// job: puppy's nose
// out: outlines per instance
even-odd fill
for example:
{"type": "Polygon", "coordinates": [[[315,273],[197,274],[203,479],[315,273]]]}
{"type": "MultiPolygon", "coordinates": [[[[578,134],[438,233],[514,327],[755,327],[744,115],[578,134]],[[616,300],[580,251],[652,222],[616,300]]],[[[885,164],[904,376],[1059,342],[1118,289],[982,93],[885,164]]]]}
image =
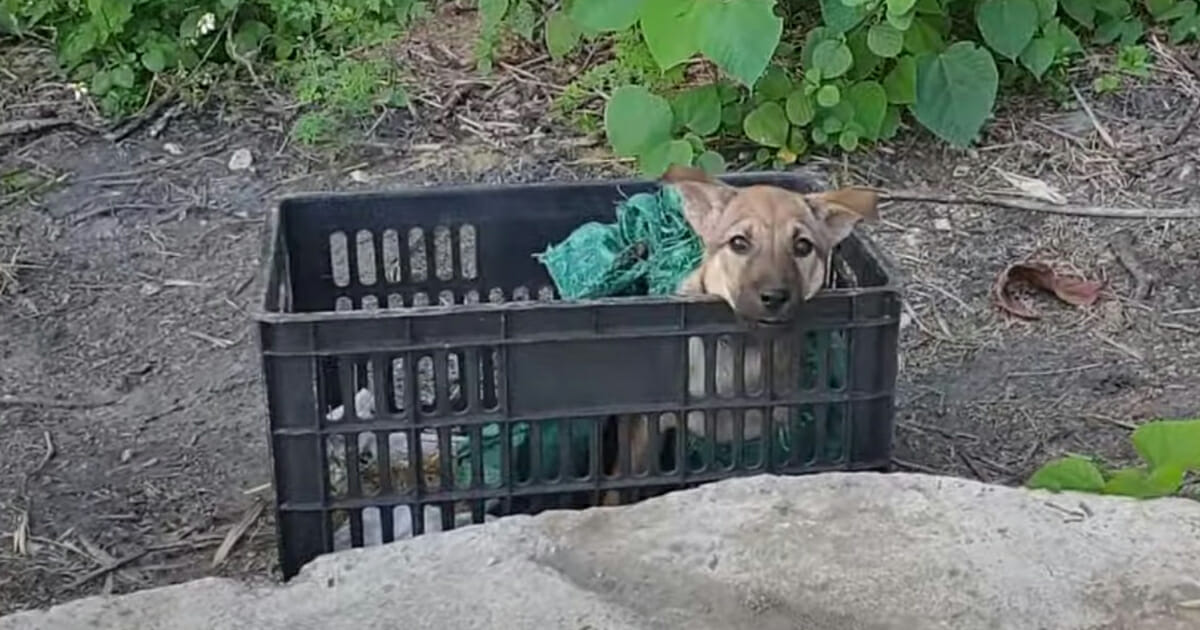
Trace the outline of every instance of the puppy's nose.
{"type": "Polygon", "coordinates": [[[787,303],[791,295],[787,289],[774,289],[770,290],[765,290],[760,293],[760,299],[763,306],[769,311],[773,312],[779,310],[783,305],[787,303]]]}

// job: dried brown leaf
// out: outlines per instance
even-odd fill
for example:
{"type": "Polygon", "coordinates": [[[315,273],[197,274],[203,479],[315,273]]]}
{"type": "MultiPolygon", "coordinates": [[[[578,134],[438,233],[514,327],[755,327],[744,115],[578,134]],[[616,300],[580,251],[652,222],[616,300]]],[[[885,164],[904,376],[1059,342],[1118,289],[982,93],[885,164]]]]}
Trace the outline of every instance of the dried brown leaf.
{"type": "Polygon", "coordinates": [[[1010,265],[998,277],[992,289],[992,297],[998,307],[1016,316],[1028,319],[1037,319],[1041,316],[1029,306],[1018,301],[1013,290],[1020,285],[1025,285],[1051,293],[1064,302],[1076,306],[1087,306],[1096,302],[1103,287],[1102,283],[1057,273],[1051,265],[1041,262],[1021,262],[1010,265]]]}

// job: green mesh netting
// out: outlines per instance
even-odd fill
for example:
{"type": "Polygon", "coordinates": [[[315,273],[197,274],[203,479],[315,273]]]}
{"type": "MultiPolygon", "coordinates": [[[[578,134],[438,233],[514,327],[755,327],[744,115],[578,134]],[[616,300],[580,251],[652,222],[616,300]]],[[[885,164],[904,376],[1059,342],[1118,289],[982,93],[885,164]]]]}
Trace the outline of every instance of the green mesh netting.
{"type": "Polygon", "coordinates": [[[681,195],[674,187],[664,186],[656,193],[641,193],[634,195],[617,207],[615,223],[590,222],[578,228],[560,244],[550,246],[536,257],[546,268],[563,299],[585,299],[637,295],[661,295],[673,293],[686,274],[697,266],[702,255],[702,244],[683,216],[681,195]]]}
{"type": "MultiPolygon", "coordinates": [[[[681,194],[672,186],[662,186],[656,193],[637,193],[617,206],[615,223],[590,222],[579,227],[561,242],[536,255],[547,270],[563,300],[674,293],[684,276],[698,265],[704,247],[683,216],[681,194]]],[[[588,475],[588,465],[595,426],[591,419],[566,419],[541,423],[541,457],[533,458],[529,423],[516,423],[510,431],[514,481],[588,475]],[[563,437],[569,441],[570,469],[562,470],[560,456],[563,437]],[[531,470],[534,459],[540,461],[540,470],[531,470]]],[[[813,405],[794,407],[789,423],[775,423],[773,446],[767,465],[775,468],[789,461],[803,463],[817,458],[839,462],[848,438],[845,411],[840,404],[827,404],[823,431],[818,430],[813,405]]],[[[805,336],[802,353],[804,360],[800,388],[814,389],[821,359],[827,358],[828,388],[838,390],[845,386],[849,360],[844,331],[809,331],[805,336]]],[[[732,466],[736,454],[732,444],[716,444],[711,440],[688,434],[685,445],[687,470],[702,470],[707,462],[720,467],[732,466]]],[[[501,431],[496,424],[484,426],[482,446],[483,483],[490,486],[501,483],[501,431]]],[[[471,486],[471,447],[467,443],[457,455],[457,481],[462,488],[471,486]]],[[[744,441],[738,462],[757,467],[763,460],[763,442],[757,439],[744,441]]]]}

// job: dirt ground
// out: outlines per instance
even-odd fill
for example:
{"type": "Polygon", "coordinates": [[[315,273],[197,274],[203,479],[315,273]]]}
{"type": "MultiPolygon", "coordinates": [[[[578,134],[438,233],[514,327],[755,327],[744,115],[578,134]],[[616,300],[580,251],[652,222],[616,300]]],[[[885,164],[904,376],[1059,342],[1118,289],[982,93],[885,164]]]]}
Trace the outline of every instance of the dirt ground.
{"type": "MultiPolygon", "coordinates": [[[[447,70],[434,81],[421,73],[460,53],[417,38],[401,59],[422,82],[415,115],[392,113],[370,138],[331,159],[288,143],[286,115],[212,104],[180,115],[155,139],[142,130],[115,145],[82,127],[0,138],[0,173],[20,172],[46,184],[14,194],[0,187],[0,263],[15,263],[0,299],[0,614],[102,592],[124,592],[214,575],[277,580],[263,393],[250,311],[260,297],[257,278],[264,211],[283,192],[322,189],[355,189],[456,182],[521,182],[601,177],[623,172],[629,165],[608,160],[593,141],[543,123],[556,81],[541,74],[545,60],[526,60],[477,83],[463,83],[467,70],[447,70]],[[212,567],[218,545],[243,520],[246,531],[224,562],[212,567]],[[255,160],[250,170],[230,171],[228,160],[237,149],[250,149],[255,160]],[[121,570],[102,570],[116,558],[121,570]]],[[[1200,221],[1084,218],[990,206],[893,202],[883,208],[884,221],[866,228],[901,266],[907,293],[897,400],[896,469],[952,474],[1017,485],[1047,458],[1074,451],[1126,462],[1129,427],[1153,418],[1197,416],[1200,402],[1200,221]],[[994,308],[990,288],[1005,265],[1030,258],[1051,261],[1106,285],[1098,304],[1079,308],[1037,296],[1038,321],[1018,321],[994,308]],[[1147,299],[1131,299],[1135,281],[1114,255],[1113,238],[1121,230],[1133,237],[1130,252],[1155,280],[1147,299]]],[[[1077,78],[1096,122],[1071,99],[1063,107],[1042,101],[1000,111],[976,150],[954,151],[917,132],[867,154],[810,161],[837,179],[896,189],[993,196],[1012,189],[999,171],[1041,179],[1079,205],[1179,208],[1200,205],[1200,125],[1191,126],[1172,144],[1200,90],[1185,66],[1160,58],[1153,77],[1103,99],[1090,93],[1086,70],[1077,78]]],[[[48,77],[43,56],[9,53],[0,117],[12,120],[52,114],[95,123],[67,86],[48,77]]],[[[1196,50],[1174,49],[1176,57],[1196,59],[1196,50]]]]}

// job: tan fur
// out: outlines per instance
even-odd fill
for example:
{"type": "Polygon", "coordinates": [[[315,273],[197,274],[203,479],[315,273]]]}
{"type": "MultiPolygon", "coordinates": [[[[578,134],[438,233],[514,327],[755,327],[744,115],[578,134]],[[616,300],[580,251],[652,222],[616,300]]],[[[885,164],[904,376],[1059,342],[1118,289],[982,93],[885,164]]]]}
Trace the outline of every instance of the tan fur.
{"type": "MultiPolygon", "coordinates": [[[[685,217],[706,246],[700,265],[679,286],[680,294],[711,295],[723,299],[740,318],[755,326],[782,327],[791,323],[800,304],[812,298],[828,280],[833,248],[850,234],[858,220],[876,218],[877,195],[868,190],[849,188],[804,195],[773,186],[735,187],[712,180],[699,169],[675,166],[663,177],[665,183],[675,186],[683,197],[685,217]],[[811,252],[799,246],[801,239],[811,243],[811,252]]],[[[746,393],[764,389],[764,345],[770,343],[773,359],[772,384],[776,392],[788,391],[799,382],[792,337],[755,338],[748,336],[745,342],[743,382],[746,393]]],[[[718,341],[714,366],[705,365],[703,341],[695,337],[689,340],[689,395],[703,398],[705,370],[715,368],[713,396],[736,396],[732,340],[723,336],[718,341]]],[[[649,417],[643,414],[617,419],[630,424],[631,468],[636,475],[648,472],[650,456],[649,417]]],[[[725,410],[716,413],[714,441],[725,444],[734,440],[734,412],[725,410]]],[[[762,410],[745,410],[743,439],[760,438],[764,419],[762,410]]],[[[687,413],[687,431],[704,437],[708,430],[703,411],[687,413]]],[[[678,426],[677,414],[663,414],[658,420],[660,433],[678,426]]],[[[770,410],[775,421],[786,421],[787,408],[777,407],[770,410]]],[[[609,492],[602,498],[605,505],[617,504],[616,492],[609,492]]]]}

